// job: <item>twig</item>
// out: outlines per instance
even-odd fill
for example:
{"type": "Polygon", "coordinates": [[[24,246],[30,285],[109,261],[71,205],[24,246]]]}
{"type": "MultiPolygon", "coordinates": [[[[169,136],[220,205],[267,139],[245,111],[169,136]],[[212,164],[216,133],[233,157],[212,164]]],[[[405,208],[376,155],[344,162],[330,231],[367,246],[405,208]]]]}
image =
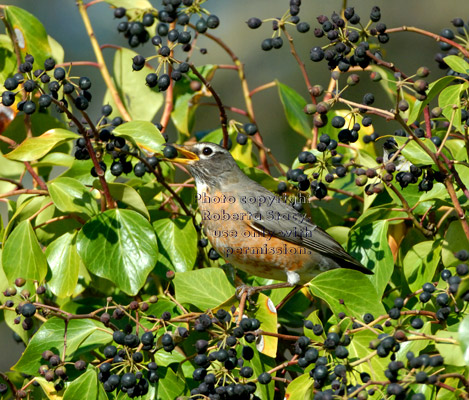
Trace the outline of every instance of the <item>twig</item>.
{"type": "Polygon", "coordinates": [[[222,129],[223,135],[223,147],[226,148],[228,147],[228,141],[227,118],[225,109],[221,100],[217,92],[213,88],[210,82],[205,79],[199,72],[195,66],[191,63],[189,64],[192,71],[201,81],[205,86],[211,93],[215,100],[219,109],[220,115],[220,121],[222,129]]]}
{"type": "Polygon", "coordinates": [[[132,120],[124,105],[114,85],[111,77],[107,68],[101,49],[97,40],[90,21],[86,8],[82,0],[77,0],[78,9],[83,21],[97,60],[101,74],[110,94],[114,101],[123,119],[127,121],[132,120]]]}

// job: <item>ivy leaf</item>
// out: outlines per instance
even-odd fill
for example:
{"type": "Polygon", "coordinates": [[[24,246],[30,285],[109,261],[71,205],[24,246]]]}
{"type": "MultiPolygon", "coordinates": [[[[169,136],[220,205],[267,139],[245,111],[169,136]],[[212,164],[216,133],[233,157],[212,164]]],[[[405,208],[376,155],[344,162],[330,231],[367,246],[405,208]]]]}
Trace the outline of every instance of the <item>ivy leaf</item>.
{"type": "Polygon", "coordinates": [[[145,9],[151,9],[152,5],[146,0],[105,0],[106,2],[115,7],[122,7],[130,9],[134,8],[145,9]]]}
{"type": "Polygon", "coordinates": [[[434,275],[440,259],[441,247],[441,240],[434,241],[426,241],[418,243],[411,248],[407,253],[403,261],[404,273],[411,291],[415,291],[422,287],[423,284],[431,281],[434,275]]]}
{"type": "Polygon", "coordinates": [[[111,209],[94,217],[85,224],[79,234],[77,244],[78,252],[84,264],[89,271],[98,276],[110,280],[120,289],[130,295],[136,295],[144,284],[149,273],[156,264],[158,253],[157,243],[155,233],[149,222],[140,214],[131,210],[111,209]]]}
{"type": "Polygon", "coordinates": [[[76,247],[76,243],[77,233],[66,233],[48,245],[46,252],[45,254],[53,275],[47,282],[50,289],[55,295],[62,298],[70,296],[73,294],[78,281],[78,276],[80,264],[80,259],[76,247]]]}
{"type": "Polygon", "coordinates": [[[20,161],[31,161],[36,160],[44,156],[55,147],[66,142],[78,138],[77,134],[74,133],[65,129],[58,128],[49,130],[40,136],[36,137],[27,138],[17,147],[12,151],[4,156],[8,158],[8,159],[20,161]]]}
{"type": "Polygon", "coordinates": [[[25,10],[21,8],[13,6],[7,6],[4,8],[5,18],[12,27],[18,40],[18,46],[24,59],[25,54],[30,54],[34,56],[36,65],[40,66],[44,64],[45,59],[52,56],[52,52],[48,41],[48,37],[45,28],[37,18],[25,10]]]}
{"type": "MultiPolygon", "coordinates": [[[[433,161],[429,154],[424,151],[419,145],[416,141],[412,140],[402,149],[401,154],[408,160],[413,164],[417,166],[432,165],[433,161]]],[[[425,138],[420,139],[432,152],[436,152],[436,148],[434,144],[430,140],[425,138]]],[[[393,137],[397,143],[399,147],[403,145],[408,139],[404,137],[393,137]]]]}
{"type": "Polygon", "coordinates": [[[97,203],[86,186],[79,181],[75,179],[67,177],[62,177],[56,179],[48,184],[49,193],[56,207],[61,211],[67,213],[78,213],[90,216],[96,215],[99,211],[97,203]]]}
{"type": "Polygon", "coordinates": [[[469,82],[465,82],[460,84],[447,87],[440,93],[439,100],[439,107],[441,107],[443,115],[449,120],[453,119],[453,126],[459,130],[462,134],[464,132],[463,125],[461,121],[461,105],[460,107],[462,93],[463,94],[469,86],[469,82]]]}
{"type": "Polygon", "coordinates": [[[97,369],[91,368],[86,372],[70,383],[65,392],[62,400],[74,400],[80,398],[88,399],[93,400],[108,400],[102,384],[99,382],[96,370],[97,369]]]}
{"type": "MultiPolygon", "coordinates": [[[[136,190],[132,187],[126,184],[120,183],[109,183],[108,181],[108,185],[111,196],[114,199],[125,204],[134,210],[138,212],[144,216],[148,219],[150,219],[149,213],[144,201],[136,190]]],[[[99,181],[95,180],[93,184],[97,188],[101,189],[101,185],[99,181]]]]}
{"type": "Polygon", "coordinates": [[[150,122],[146,121],[131,121],[120,125],[113,130],[113,135],[123,137],[135,144],[139,147],[151,153],[162,152],[162,146],[165,142],[163,136],[156,126],[150,122]]]}
{"type": "MultiPolygon", "coordinates": [[[[45,322],[34,335],[17,363],[12,368],[13,370],[28,374],[35,375],[42,362],[41,354],[46,350],[51,350],[58,355],[63,355],[64,345],[65,321],[57,317],[53,317],[45,322]]],[[[105,328],[102,323],[90,319],[82,320],[70,320],[67,327],[67,342],[66,355],[65,359],[68,361],[77,357],[81,354],[85,354],[96,348],[108,343],[112,340],[112,330],[105,328]]]]}
{"type": "MultiPolygon", "coordinates": [[[[163,95],[145,84],[145,76],[155,71],[146,65],[141,71],[132,71],[131,61],[138,53],[125,48],[121,48],[115,52],[113,71],[113,79],[120,98],[133,120],[151,121],[157,112],[163,104],[163,95]]],[[[113,108],[113,112],[110,117],[111,118],[118,115],[118,110],[108,90],[104,98],[104,104],[110,104],[113,108]]],[[[134,1],[130,0],[131,4],[129,8],[134,8],[138,7],[134,1]]],[[[153,7],[148,4],[147,9],[153,7]]]]}
{"type": "Polygon", "coordinates": [[[314,395],[313,388],[314,380],[306,373],[299,376],[292,381],[288,386],[286,391],[285,398],[289,400],[312,400],[314,395]]]}
{"type": "Polygon", "coordinates": [[[213,268],[206,268],[180,273],[176,273],[173,282],[175,286],[176,298],[179,303],[189,303],[204,311],[208,309],[214,308],[234,295],[235,289],[221,269],[213,268]]]}
{"type": "Polygon", "coordinates": [[[47,272],[47,263],[46,258],[39,244],[36,236],[29,220],[24,220],[18,224],[8,237],[4,246],[2,254],[2,260],[3,268],[9,282],[13,282],[18,277],[22,277],[28,281],[28,285],[34,281],[42,282],[46,276],[47,272]]]}
{"type": "Polygon", "coordinates": [[[443,58],[444,62],[454,71],[462,74],[467,75],[469,74],[469,63],[462,58],[458,56],[454,55],[450,55],[443,58]]]}
{"type": "Polygon", "coordinates": [[[280,99],[282,103],[287,121],[291,128],[296,132],[308,139],[311,139],[311,128],[308,117],[306,115],[303,111],[306,102],[302,96],[298,94],[295,90],[277,81],[277,85],[280,99]]]}
{"type": "Polygon", "coordinates": [[[158,374],[160,377],[158,384],[157,392],[157,396],[153,397],[154,399],[163,400],[173,400],[180,397],[188,392],[185,381],[174,372],[171,368],[167,367],[163,367],[158,369],[158,374]]]}
{"type": "Polygon", "coordinates": [[[462,322],[460,324],[458,332],[459,333],[460,343],[461,348],[466,365],[469,365],[469,316],[466,316],[462,322]]]}
{"type": "Polygon", "coordinates": [[[352,231],[349,242],[348,251],[352,255],[364,265],[375,273],[367,278],[373,283],[379,297],[382,296],[394,270],[394,265],[392,253],[388,243],[388,235],[387,237],[389,223],[385,220],[379,220],[371,224],[362,226],[352,231]]]}
{"type": "Polygon", "coordinates": [[[198,251],[197,242],[197,233],[190,217],[179,217],[175,219],[164,218],[154,222],[153,226],[158,234],[158,241],[160,252],[165,254],[172,264],[174,271],[179,272],[184,272],[193,269],[197,256],[198,251]]]}
{"type": "Polygon", "coordinates": [[[343,312],[347,315],[361,318],[366,313],[372,313],[375,317],[386,313],[380,299],[377,294],[376,290],[367,276],[357,271],[339,268],[322,273],[314,278],[310,283],[310,290],[312,294],[324,300],[335,314],[343,312]]]}

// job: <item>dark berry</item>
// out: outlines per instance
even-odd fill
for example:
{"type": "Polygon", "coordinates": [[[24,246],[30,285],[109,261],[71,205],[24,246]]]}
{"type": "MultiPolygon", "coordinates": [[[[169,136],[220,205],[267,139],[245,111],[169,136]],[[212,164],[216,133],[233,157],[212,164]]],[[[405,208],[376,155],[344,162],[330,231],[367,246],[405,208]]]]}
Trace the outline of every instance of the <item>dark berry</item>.
{"type": "Polygon", "coordinates": [[[255,29],[259,28],[262,24],[262,20],[259,20],[261,19],[254,17],[252,17],[248,19],[247,24],[250,29],[255,29]]]}

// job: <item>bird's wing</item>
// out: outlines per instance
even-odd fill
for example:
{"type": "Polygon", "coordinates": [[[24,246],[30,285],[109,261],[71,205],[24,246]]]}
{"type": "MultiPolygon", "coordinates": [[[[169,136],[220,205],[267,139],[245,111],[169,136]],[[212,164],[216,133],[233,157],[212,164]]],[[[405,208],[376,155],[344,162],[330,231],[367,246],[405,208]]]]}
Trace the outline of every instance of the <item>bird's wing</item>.
{"type": "Polygon", "coordinates": [[[257,190],[258,195],[257,202],[240,199],[241,205],[244,211],[252,215],[252,219],[246,222],[254,229],[260,232],[267,233],[294,244],[302,246],[335,259],[346,267],[357,269],[365,273],[372,273],[359,262],[352,257],[343,249],[341,245],[321,228],[309,221],[307,217],[296,210],[289,204],[284,202],[282,198],[274,195],[266,189],[261,191],[257,190]],[[262,201],[262,205],[258,204],[262,201]]]}

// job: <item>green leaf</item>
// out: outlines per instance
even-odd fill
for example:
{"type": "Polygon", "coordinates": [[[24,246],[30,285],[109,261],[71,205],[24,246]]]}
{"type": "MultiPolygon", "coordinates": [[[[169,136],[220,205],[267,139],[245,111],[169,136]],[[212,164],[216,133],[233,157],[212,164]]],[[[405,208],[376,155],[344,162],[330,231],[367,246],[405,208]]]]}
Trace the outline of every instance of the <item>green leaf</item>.
{"type": "Polygon", "coordinates": [[[139,147],[151,153],[162,153],[162,146],[165,142],[163,136],[156,126],[150,122],[146,121],[132,121],[120,125],[113,130],[113,135],[123,137],[135,144],[139,147]]]}
{"type": "Polygon", "coordinates": [[[429,87],[427,91],[426,99],[422,101],[416,100],[412,109],[409,114],[408,121],[413,122],[417,121],[420,115],[423,110],[430,102],[437,95],[456,78],[453,76],[445,76],[429,84],[429,87]]]}
{"type": "MultiPolygon", "coordinates": [[[[149,213],[144,201],[142,199],[137,191],[129,185],[120,183],[109,183],[108,181],[108,185],[111,196],[116,200],[125,204],[134,210],[145,216],[147,219],[151,219],[149,213]]],[[[101,189],[100,181],[96,180],[94,182],[94,186],[101,189]]]]}
{"type": "MultiPolygon", "coordinates": [[[[257,307],[254,317],[259,320],[264,331],[276,334],[278,329],[278,317],[276,308],[271,299],[262,293],[260,293],[256,303],[257,307]]],[[[271,358],[275,358],[277,354],[278,342],[278,337],[263,335],[256,342],[256,347],[258,351],[271,358]]]]}
{"type": "Polygon", "coordinates": [[[48,36],[48,42],[51,49],[52,54],[52,58],[56,61],[56,64],[62,64],[64,61],[64,50],[60,43],[50,36],[48,36]]]}
{"type": "Polygon", "coordinates": [[[179,303],[189,303],[204,311],[208,309],[214,308],[234,295],[235,289],[231,284],[222,270],[217,268],[204,268],[175,274],[174,282],[175,288],[176,298],[179,303]]]}
{"type": "Polygon", "coordinates": [[[61,211],[67,213],[74,213],[85,214],[91,216],[96,215],[99,211],[97,203],[91,194],[90,189],[74,178],[62,177],[56,179],[48,184],[49,193],[56,207],[61,211]]]}
{"type": "Polygon", "coordinates": [[[24,59],[25,54],[30,54],[34,56],[36,65],[42,66],[46,58],[51,57],[52,53],[45,28],[37,18],[25,10],[21,8],[13,6],[6,6],[4,9],[5,17],[14,30],[18,40],[18,46],[24,59]]]}
{"type": "Polygon", "coordinates": [[[140,214],[131,210],[111,209],[89,220],[83,227],[78,236],[77,247],[80,256],[87,269],[97,276],[108,279],[114,283],[118,288],[130,295],[136,295],[144,284],[149,273],[156,264],[158,253],[157,243],[155,233],[149,222],[140,214]]]}
{"type": "Polygon", "coordinates": [[[37,137],[26,138],[19,146],[4,156],[10,159],[20,161],[31,161],[36,160],[44,156],[55,147],[66,142],[78,138],[77,134],[67,130],[59,128],[55,129],[52,129],[37,137]]]}
{"type": "Polygon", "coordinates": [[[24,220],[18,224],[8,237],[4,246],[2,257],[3,268],[9,282],[13,282],[17,277],[21,277],[27,280],[32,284],[33,279],[42,283],[47,273],[47,263],[46,258],[39,244],[36,236],[32,228],[29,220],[24,220]]]}
{"type": "Polygon", "coordinates": [[[469,366],[469,316],[466,316],[460,324],[458,331],[460,340],[461,352],[462,350],[464,360],[467,366],[469,366]]]}
{"type": "MultiPolygon", "coordinates": [[[[435,340],[435,346],[437,350],[441,355],[444,359],[446,365],[458,366],[462,366],[466,365],[467,358],[463,354],[462,347],[460,344],[456,344],[449,342],[445,341],[441,341],[435,340]]],[[[441,330],[436,333],[437,338],[455,340],[457,341],[460,340],[459,333],[441,330]]],[[[462,327],[463,332],[466,332],[466,325],[464,325],[463,329],[462,327]]],[[[466,351],[467,354],[467,348],[466,351]]]]}
{"type": "Polygon", "coordinates": [[[292,129],[306,138],[311,139],[311,128],[309,120],[303,109],[306,104],[306,102],[302,96],[298,94],[295,90],[277,81],[279,96],[282,103],[287,120],[288,123],[292,129]]]}
{"type": "Polygon", "coordinates": [[[313,391],[313,386],[314,382],[308,374],[304,373],[299,376],[292,381],[288,386],[286,392],[285,398],[289,400],[309,400],[313,399],[314,392],[313,391]]]}
{"type": "Polygon", "coordinates": [[[197,239],[197,233],[190,217],[184,217],[173,219],[167,218],[156,220],[153,225],[158,237],[158,245],[160,253],[164,253],[170,261],[175,272],[184,272],[193,269],[198,254],[197,239]]]}
{"type": "Polygon", "coordinates": [[[186,384],[184,380],[180,377],[170,368],[163,367],[158,369],[158,374],[160,378],[157,389],[157,396],[153,399],[164,400],[173,400],[183,395],[187,392],[186,384]]]}
{"type": "Polygon", "coordinates": [[[115,7],[123,7],[127,9],[137,8],[142,9],[151,9],[152,5],[146,0],[105,0],[106,2],[115,7]]]}
{"type": "Polygon", "coordinates": [[[458,56],[454,55],[450,55],[443,58],[444,62],[454,71],[465,75],[469,74],[469,63],[467,62],[462,58],[458,56]]]}
{"type": "Polygon", "coordinates": [[[348,315],[360,318],[366,313],[372,313],[375,317],[386,313],[380,299],[377,294],[376,290],[367,276],[357,271],[343,269],[339,268],[321,273],[310,282],[310,290],[312,294],[320,298],[326,302],[334,313],[344,312],[348,315]],[[344,304],[340,304],[342,299],[344,304]]]}
{"type": "MultiPolygon", "coordinates": [[[[8,49],[4,48],[0,48],[0,79],[3,83],[8,77],[13,76],[16,71],[16,58],[14,53],[8,49]]],[[[13,115],[13,110],[6,108],[2,108],[2,113],[5,113],[4,109],[10,110],[11,111],[5,111],[9,114],[13,115]]]]}
{"type": "Polygon", "coordinates": [[[91,368],[86,372],[70,383],[64,393],[63,400],[75,400],[80,398],[94,400],[107,400],[106,394],[101,383],[99,382],[96,370],[97,369],[91,368]]]}
{"type": "MultiPolygon", "coordinates": [[[[163,95],[150,88],[145,82],[145,77],[150,73],[154,72],[152,68],[145,66],[141,71],[133,71],[131,59],[137,55],[134,51],[124,48],[122,48],[116,51],[114,61],[113,79],[117,90],[122,101],[133,120],[151,121],[157,112],[163,104],[163,95]]],[[[118,110],[108,90],[104,99],[104,104],[108,104],[112,105],[114,111],[111,117],[118,115],[118,110]]],[[[132,0],[131,4],[136,4],[132,0]]]]}
{"type": "MultiPolygon", "coordinates": [[[[349,358],[350,362],[353,362],[363,358],[369,355],[371,351],[369,345],[371,341],[377,338],[377,335],[370,331],[366,330],[354,334],[351,343],[348,347],[349,353],[349,358]]],[[[383,358],[374,355],[368,362],[363,362],[356,366],[357,372],[366,372],[371,375],[372,380],[386,380],[384,373],[389,362],[389,357],[383,358]]]]}
{"type": "MultiPolygon", "coordinates": [[[[62,356],[64,347],[65,321],[59,318],[53,317],[45,322],[34,335],[17,363],[12,368],[13,370],[32,375],[36,375],[39,367],[43,362],[41,355],[45,350],[51,350],[56,354],[62,356]]],[[[112,330],[105,328],[103,324],[97,321],[86,319],[81,320],[70,320],[67,329],[67,336],[66,361],[77,358],[81,354],[85,354],[96,348],[108,343],[112,340],[112,330]]]]}
{"type": "Polygon", "coordinates": [[[421,242],[413,246],[407,253],[403,261],[404,273],[411,291],[415,291],[422,287],[423,284],[431,281],[434,275],[440,259],[441,247],[441,240],[434,241],[429,241],[421,242]]]}
{"type": "Polygon", "coordinates": [[[441,93],[439,97],[439,107],[441,107],[443,115],[449,120],[453,119],[453,126],[459,130],[462,134],[464,132],[463,127],[461,120],[461,96],[466,90],[469,86],[469,82],[465,82],[460,84],[447,87],[441,93]],[[456,109],[452,108],[456,106],[456,109]]]}
{"type": "MultiPolygon", "coordinates": [[[[417,166],[432,165],[433,161],[431,157],[424,151],[416,141],[412,140],[402,149],[401,154],[413,164],[417,166]]],[[[436,152],[436,147],[431,140],[424,138],[419,139],[433,152],[436,152]]],[[[403,145],[409,138],[403,137],[393,137],[396,141],[399,147],[403,145]]]]}
{"type": "Polygon", "coordinates": [[[442,247],[442,257],[443,265],[447,268],[458,265],[460,262],[454,255],[457,251],[464,249],[469,249],[469,241],[466,236],[462,225],[461,221],[454,221],[450,223],[450,224],[446,232],[442,247]]]}
{"type": "MultiPolygon", "coordinates": [[[[0,177],[7,178],[15,180],[19,180],[25,168],[24,164],[20,162],[9,160],[5,157],[4,158],[0,150],[0,177]]],[[[4,181],[0,181],[0,193],[4,193],[16,188],[16,185],[12,183],[4,181]]]]}
{"type": "Polygon", "coordinates": [[[348,251],[353,256],[365,266],[375,273],[367,278],[372,282],[378,295],[381,298],[389,282],[394,269],[394,265],[392,253],[388,243],[387,231],[389,223],[385,220],[379,220],[371,224],[365,225],[352,231],[349,242],[348,251]]]}
{"type": "Polygon", "coordinates": [[[76,245],[77,232],[73,233],[66,233],[51,243],[48,246],[45,254],[53,275],[47,282],[50,289],[55,295],[61,298],[71,296],[73,293],[78,281],[78,276],[80,264],[80,259],[77,252],[76,245]]]}

